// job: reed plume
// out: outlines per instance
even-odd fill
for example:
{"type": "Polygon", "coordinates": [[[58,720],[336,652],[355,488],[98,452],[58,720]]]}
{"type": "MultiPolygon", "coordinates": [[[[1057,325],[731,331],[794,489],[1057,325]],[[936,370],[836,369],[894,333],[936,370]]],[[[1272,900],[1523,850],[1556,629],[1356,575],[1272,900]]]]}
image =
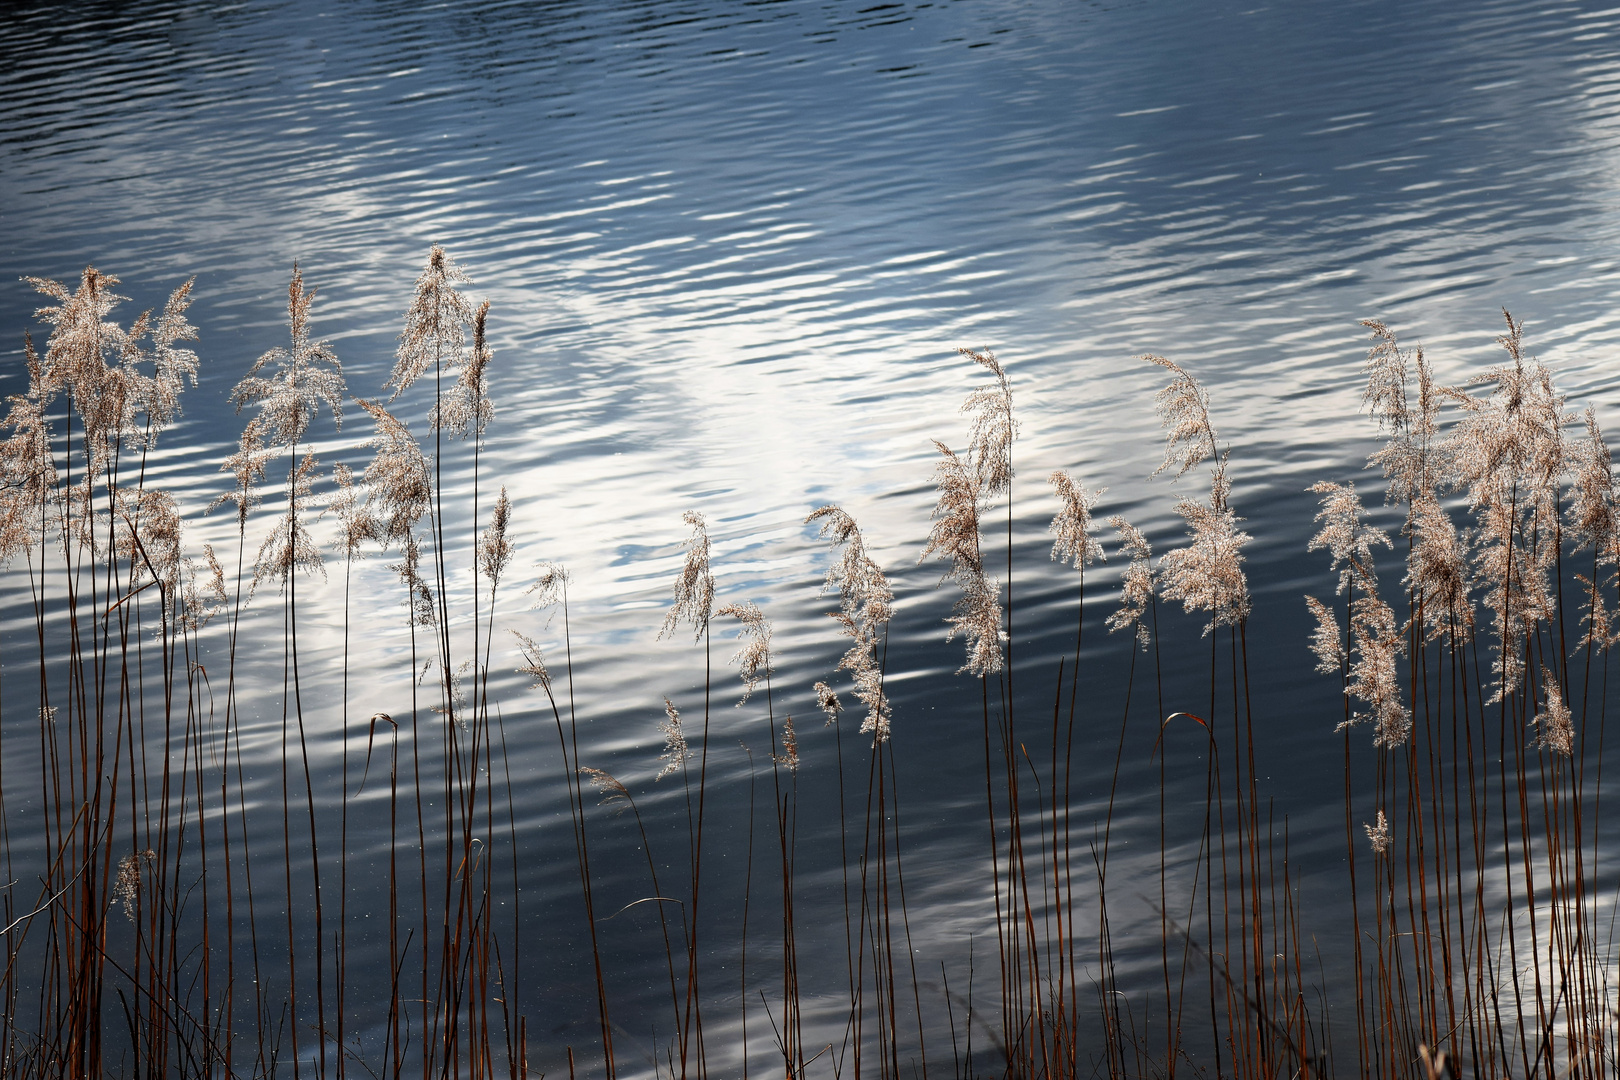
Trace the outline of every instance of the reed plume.
{"type": "Polygon", "coordinates": [[[440,374],[447,368],[460,369],[465,341],[464,325],[473,319],[475,311],[454,287],[469,280],[443,248],[435,243],[430,249],[427,262],[416,281],[415,294],[406,314],[405,326],[400,335],[395,365],[385,386],[394,387],[392,398],[396,398],[430,369],[440,374]]]}
{"type": "Polygon", "coordinates": [[[334,491],[328,502],[327,509],[337,521],[338,529],[331,543],[347,560],[359,556],[365,543],[379,538],[381,526],[369,511],[369,507],[361,501],[362,487],[356,484],[352,469],[346,464],[340,462],[333,467],[334,491]]]}
{"type": "Polygon", "coordinates": [[[1434,488],[1445,472],[1442,450],[1433,443],[1441,396],[1421,345],[1414,350],[1402,349],[1393,331],[1379,320],[1364,320],[1361,324],[1369,330],[1372,341],[1364,367],[1367,382],[1362,405],[1377,422],[1380,431],[1389,433],[1385,445],[1371,456],[1368,464],[1380,467],[1387,482],[1386,501],[1410,505],[1434,488]],[[1416,409],[1412,407],[1408,390],[1411,370],[1416,369],[1418,398],[1416,409]]]}
{"type": "Polygon", "coordinates": [[[531,688],[543,690],[549,697],[551,693],[551,676],[545,663],[542,651],[532,638],[516,630],[509,630],[518,643],[524,663],[516,671],[531,677],[531,688]]]}
{"type": "Polygon", "coordinates": [[[1175,466],[1177,478],[1206,460],[1214,460],[1208,504],[1181,497],[1175,510],[1186,521],[1192,544],[1161,555],[1159,570],[1162,596],[1170,600],[1181,600],[1186,612],[1205,611],[1211,616],[1203,631],[1206,636],[1218,627],[1238,625],[1248,617],[1251,604],[1241,550],[1251,537],[1237,527],[1240,520],[1229,506],[1230,486],[1226,455],[1218,451],[1217,434],[1209,416],[1207,391],[1183,368],[1162,356],[1145,355],[1141,358],[1171,372],[1171,381],[1156,395],[1156,407],[1166,431],[1166,456],[1153,475],[1175,466]]]}
{"type": "Polygon", "coordinates": [[[511,511],[511,505],[504,486],[500,490],[490,523],[480,540],[478,552],[478,565],[484,576],[494,585],[498,585],[504,571],[513,557],[514,546],[507,536],[511,511]]]}
{"type": "Polygon", "coordinates": [[[421,575],[421,562],[420,547],[414,534],[407,533],[400,546],[400,561],[387,567],[398,575],[407,588],[407,596],[403,602],[409,612],[408,625],[416,627],[433,627],[437,625],[437,606],[432,588],[421,575]]]}
{"type": "Polygon", "coordinates": [[[1171,381],[1158,391],[1155,398],[1155,406],[1166,432],[1165,459],[1152,475],[1156,475],[1174,466],[1177,479],[1207,459],[1216,458],[1218,468],[1223,464],[1216,448],[1216,435],[1208,411],[1209,399],[1207,391],[1187,372],[1176,363],[1162,356],[1145,354],[1139,358],[1164,368],[1171,373],[1171,381]]]}
{"type": "Polygon", "coordinates": [[[690,623],[694,632],[694,641],[702,639],[712,616],[714,596],[714,580],[710,567],[710,542],[704,517],[694,510],[683,513],[683,522],[690,527],[691,533],[683,545],[687,552],[681,572],[674,585],[674,601],[658,632],[660,639],[675,632],[682,622],[690,623]]]}
{"type": "Polygon", "coordinates": [[[1121,553],[1131,560],[1122,577],[1120,607],[1107,618],[1105,624],[1111,633],[1131,627],[1140,649],[1146,650],[1151,642],[1151,633],[1144,616],[1152,603],[1155,594],[1156,580],[1151,563],[1151,548],[1145,536],[1134,526],[1121,516],[1116,515],[1109,518],[1109,524],[1119,532],[1121,553]]]}
{"type": "MultiPolygon", "coordinates": [[[[840,610],[829,614],[839,622],[841,633],[852,641],[835,670],[849,671],[854,684],[853,693],[868,708],[860,732],[873,735],[876,743],[887,741],[890,731],[891,705],[884,689],[883,674],[878,652],[881,633],[893,615],[893,593],[879,564],[868,555],[863,535],[853,517],[836,505],[819,507],[806,518],[806,523],[820,522],[820,536],[831,541],[840,553],[827,570],[822,592],[837,590],[840,598],[840,610]]],[[[817,683],[818,702],[831,721],[840,709],[836,696],[824,683],[817,683]]]]}
{"type": "Polygon", "coordinates": [[[1354,486],[1322,481],[1308,489],[1322,496],[1322,508],[1316,517],[1321,527],[1308,543],[1308,551],[1327,550],[1332,558],[1330,569],[1338,573],[1338,594],[1349,594],[1350,647],[1347,656],[1338,638],[1338,624],[1331,611],[1313,597],[1305,598],[1318,624],[1312,647],[1319,659],[1318,670],[1328,673],[1338,672],[1341,660],[1349,661],[1346,694],[1368,706],[1370,712],[1351,715],[1347,725],[1370,719],[1374,725],[1374,745],[1390,747],[1402,744],[1411,730],[1411,714],[1403,700],[1398,671],[1400,659],[1406,655],[1406,638],[1390,605],[1381,598],[1372,550],[1376,545],[1392,546],[1386,533],[1365,523],[1365,511],[1354,486]]]}
{"type": "Polygon", "coordinates": [[[385,546],[404,544],[418,522],[430,511],[433,487],[429,464],[420,446],[405,424],[380,403],[358,398],[356,403],[372,417],[376,426],[375,434],[366,444],[374,453],[362,476],[367,495],[364,513],[374,524],[376,539],[385,546]]]}
{"type": "Polygon", "coordinates": [[[221,466],[221,471],[231,472],[236,482],[234,488],[217,496],[210,504],[209,510],[228,504],[235,506],[239,530],[244,529],[248,515],[263,500],[258,490],[264,481],[266,469],[276,452],[265,444],[263,425],[256,416],[245,424],[238,441],[237,450],[226,458],[221,466]]]}
{"type": "Polygon", "coordinates": [[[684,771],[685,763],[694,756],[688,745],[683,729],[680,713],[667,696],[664,700],[665,708],[665,719],[658,725],[665,739],[664,750],[659,759],[665,763],[655,776],[655,780],[660,780],[666,776],[684,771]]]}
{"type": "Polygon", "coordinates": [[[627,788],[611,774],[601,769],[585,766],[578,771],[589,779],[600,795],[599,805],[613,808],[616,813],[632,808],[633,801],[627,788]]]}
{"type": "Polygon", "coordinates": [[[1229,490],[1223,476],[1216,476],[1209,505],[1184,498],[1179,499],[1175,510],[1186,521],[1192,542],[1188,546],[1167,552],[1160,558],[1159,571],[1162,595],[1168,600],[1181,600],[1186,612],[1204,611],[1211,616],[1203,629],[1206,636],[1218,627],[1235,625],[1248,618],[1252,604],[1244,571],[1242,549],[1252,537],[1236,527],[1241,520],[1226,504],[1229,490]]]}
{"type": "Polygon", "coordinates": [[[0,429],[10,432],[0,444],[0,566],[9,562],[18,552],[29,549],[44,529],[43,512],[48,500],[58,488],[59,476],[51,444],[50,427],[45,415],[52,396],[45,384],[43,366],[30,336],[25,336],[25,358],[29,375],[27,392],[7,397],[7,411],[0,429]]]}
{"type": "Polygon", "coordinates": [[[441,401],[436,402],[431,413],[430,426],[434,429],[444,428],[456,437],[482,439],[494,412],[487,381],[487,368],[494,356],[486,337],[486,318],[491,303],[484,299],[473,314],[472,319],[474,334],[472,347],[460,369],[457,380],[441,401]]]}
{"type": "Polygon", "coordinates": [[[1363,825],[1373,852],[1377,855],[1384,855],[1388,852],[1391,841],[1389,825],[1384,811],[1380,809],[1377,813],[1375,825],[1363,825]]]}
{"type": "Polygon", "coordinates": [[[1314,596],[1306,595],[1305,599],[1308,609],[1317,623],[1309,646],[1318,659],[1317,671],[1324,674],[1334,674],[1342,671],[1347,658],[1342,631],[1335,612],[1314,596]]]}
{"type": "Polygon", "coordinates": [[[980,524],[981,479],[969,460],[963,459],[938,440],[934,444],[940,456],[934,476],[938,494],[933,526],[919,562],[934,554],[951,564],[943,579],[955,580],[962,593],[948,621],[947,641],[963,636],[967,649],[967,662],[958,670],[982,677],[1002,670],[1001,630],[1002,616],[999,581],[987,575],[981,549],[980,524]]]}
{"type": "Polygon", "coordinates": [[[737,653],[731,658],[731,662],[739,665],[741,678],[745,688],[743,696],[738,703],[739,707],[749,699],[761,678],[769,678],[772,663],[771,644],[771,625],[757,606],[751,602],[724,605],[716,611],[717,615],[735,617],[739,623],[739,640],[741,644],[737,653]]]}
{"type": "Polygon", "coordinates": [[[817,698],[817,705],[827,717],[827,726],[836,723],[837,716],[842,712],[842,706],[835,692],[824,682],[816,682],[813,688],[817,698]]]}
{"type": "Polygon", "coordinates": [[[269,447],[292,447],[299,443],[324,404],[339,431],[342,423],[342,401],[345,391],[341,364],[328,343],[310,338],[310,313],[317,291],[314,287],[305,288],[300,268],[295,263],[288,293],[288,315],[291,338],[290,348],[277,347],[260,356],[232,391],[231,401],[239,413],[249,405],[256,407],[260,435],[269,447]]]}
{"type": "Polygon", "coordinates": [[[1100,544],[1092,535],[1091,511],[1107,488],[1102,488],[1089,492],[1080,487],[1066,471],[1056,470],[1048,477],[1060,500],[1060,509],[1048,529],[1055,537],[1051,553],[1052,560],[1070,564],[1078,570],[1096,561],[1105,561],[1105,554],[1100,544]]]}
{"type": "Polygon", "coordinates": [[[781,739],[782,749],[780,754],[772,753],[773,762],[785,768],[791,773],[797,773],[799,766],[799,749],[792,716],[786,715],[782,725],[781,739]]]}
{"type": "Polygon", "coordinates": [[[276,523],[262,541],[255,560],[254,591],[264,580],[274,580],[284,587],[298,570],[324,575],[324,560],[308,529],[314,477],[319,461],[306,453],[288,473],[287,510],[277,518],[276,523]]]}
{"type": "Polygon", "coordinates": [[[1564,699],[1557,679],[1552,671],[1543,665],[1541,669],[1544,702],[1532,721],[1537,730],[1536,746],[1567,758],[1573,753],[1575,737],[1572,714],[1564,699]]]}
{"type": "Polygon", "coordinates": [[[1470,599],[1467,545],[1452,519],[1432,490],[1418,489],[1413,497],[1407,529],[1412,541],[1408,558],[1408,571],[1405,582],[1424,621],[1426,642],[1433,642],[1449,632],[1459,643],[1470,639],[1475,625],[1473,605],[1470,599]]]}
{"type": "Polygon", "coordinates": [[[1488,701],[1496,702],[1520,688],[1526,671],[1521,643],[1535,625],[1554,618],[1555,599],[1547,576],[1561,541],[1558,485],[1566,469],[1563,398],[1552,390],[1550,375],[1537,359],[1525,360],[1521,324],[1504,311],[1509,330],[1497,339],[1512,361],[1469,379],[1469,385],[1496,384],[1487,398],[1448,388],[1442,391],[1462,413],[1446,445],[1454,486],[1466,491],[1468,505],[1478,520],[1473,561],[1484,590],[1483,603],[1492,612],[1495,630],[1496,678],[1488,701]]]}
{"type": "Polygon", "coordinates": [[[995,379],[994,384],[971,390],[960,411],[971,418],[968,456],[981,497],[992,498],[1009,493],[1013,476],[1011,449],[1018,430],[1012,407],[1012,392],[1008,377],[992,351],[959,348],[958,353],[987,369],[995,379]]]}

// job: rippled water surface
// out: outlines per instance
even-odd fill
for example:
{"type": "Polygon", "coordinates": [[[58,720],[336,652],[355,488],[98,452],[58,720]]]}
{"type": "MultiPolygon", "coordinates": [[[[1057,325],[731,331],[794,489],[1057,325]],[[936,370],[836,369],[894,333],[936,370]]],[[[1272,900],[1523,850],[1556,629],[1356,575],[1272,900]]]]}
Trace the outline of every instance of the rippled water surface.
{"type": "MultiPolygon", "coordinates": [[[[1311,672],[1301,591],[1331,589],[1323,557],[1306,555],[1314,480],[1356,477],[1377,433],[1360,411],[1361,318],[1384,318],[1456,382],[1490,361],[1505,305],[1576,402],[1619,425],[1620,13],[1577,4],[837,3],[782,3],[33,5],[12,11],[0,43],[0,390],[16,393],[36,297],[20,275],[74,279],[87,262],[122,277],[126,319],[195,274],[202,378],[152,467],[190,514],[187,544],[237,551],[234,522],[200,512],[229,482],[215,470],[241,430],[227,394],[255,357],[283,340],[286,281],[295,260],[318,290],[316,330],[336,347],[354,395],[382,395],[402,315],[429,244],[444,244],[488,299],[497,413],[479,463],[483,511],[499,484],[514,498],[519,577],[541,558],[566,563],[583,760],[620,774],[674,844],[676,797],[657,772],[663,697],[702,715],[703,648],[655,637],[681,557],[685,510],[708,516],[720,601],[755,600],[775,622],[774,708],[808,718],[841,650],[819,593],[827,549],[802,519],[821,503],[840,502],[860,520],[898,593],[888,655],[914,940],[923,971],[963,970],[967,938],[993,925],[976,877],[983,778],[977,691],[943,625],[954,595],[918,557],[930,526],[934,438],[964,444],[960,400],[979,380],[957,346],[991,346],[1010,371],[1022,433],[1015,449],[1015,689],[1033,717],[1050,705],[1056,659],[1071,647],[1075,577],[1046,560],[1050,470],[1068,468],[1166,547],[1181,535],[1173,499],[1200,483],[1149,477],[1162,455],[1146,352],[1176,358],[1206,382],[1249,532],[1261,777],[1284,815],[1326,938],[1342,891],[1342,825],[1335,686],[1311,672]]],[[[556,739],[499,637],[491,666],[506,725],[529,952],[520,989],[552,1070],[562,1043],[589,1044],[595,1024],[556,739]]],[[[748,829],[749,771],[769,750],[758,699],[736,710],[730,634],[716,630],[712,754],[716,913],[713,994],[729,987],[748,829]]],[[[800,932],[814,993],[835,1004],[842,974],[833,732],[803,721],[800,932]]],[[[1120,875],[1156,862],[1157,766],[1147,763],[1157,712],[1208,700],[1201,618],[1164,613],[1172,667],[1162,703],[1139,681],[1116,812],[1120,875]]],[[[351,717],[410,712],[410,646],[388,558],[353,568],[351,717]]],[[[1077,795],[1090,821],[1107,799],[1130,653],[1101,629],[1121,568],[1109,535],[1109,565],[1092,572],[1077,795]]],[[[342,562],[300,615],[317,775],[334,778],[341,764],[342,562]]],[[[281,668],[278,606],[262,592],[245,661],[244,745],[255,808],[273,805],[281,668]]],[[[655,923],[638,911],[605,929],[616,998],[631,1039],[652,1045],[655,923]]],[[[629,826],[602,813],[603,888],[615,907],[645,893],[629,826]]],[[[471,542],[472,455],[456,443],[444,466],[461,563],[471,542]]],[[[356,813],[353,860],[363,906],[381,863],[379,817],[356,813]]],[[[353,408],[342,430],[317,429],[321,458],[363,464],[369,426],[353,408]]],[[[513,587],[495,618],[557,649],[562,634],[513,587]]],[[[1148,947],[1145,879],[1119,890],[1120,948],[1148,947]]],[[[1172,803],[1198,800],[1204,770],[1187,749],[1172,754],[1172,803]]],[[[11,780],[5,798],[22,813],[38,796],[11,780]]]]}

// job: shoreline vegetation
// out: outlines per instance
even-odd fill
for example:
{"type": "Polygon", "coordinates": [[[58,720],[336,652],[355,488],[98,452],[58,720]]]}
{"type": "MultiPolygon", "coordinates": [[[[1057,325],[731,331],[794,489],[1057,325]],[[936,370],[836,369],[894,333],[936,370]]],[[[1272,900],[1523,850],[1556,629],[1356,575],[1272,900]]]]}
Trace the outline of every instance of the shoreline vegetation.
{"type": "Polygon", "coordinates": [[[1062,471],[1050,475],[1052,559],[1073,568],[1074,645],[1052,673],[1014,664],[1014,382],[991,351],[959,350],[980,381],[965,400],[966,444],[935,442],[937,503],[921,561],[957,596],[944,638],[962,647],[960,708],[975,711],[983,773],[980,881],[995,942],[975,942],[968,986],[917,965],[885,662],[895,594],[853,516],[834,504],[806,510],[831,552],[822,592],[846,651],[814,690],[836,761],[839,865],[799,863],[799,730],[780,709],[770,617],[747,599],[718,603],[706,519],[686,512],[685,559],[659,633],[702,652],[702,706],[665,699],[657,802],[683,819],[666,831],[642,817],[648,794],[596,766],[579,730],[565,568],[515,577],[511,499],[480,474],[495,359],[465,274],[435,245],[417,281],[384,397],[351,397],[336,352],[311,329],[315,292],[293,268],[286,345],[261,356],[231,394],[244,425],[213,512],[235,514],[235,546],[189,548],[176,499],[147,468],[198,369],[189,282],[126,326],[113,319],[118,279],[87,267],[77,288],[36,278],[47,341],[27,341],[28,390],[9,398],[0,431],[0,559],[31,605],[33,655],[6,657],[0,785],[1,1076],[526,1077],[547,1024],[521,988],[548,961],[526,943],[508,735],[519,716],[547,725],[565,782],[595,1017],[594,1043],[553,1048],[574,1076],[704,1078],[722,1071],[798,1077],[1424,1077],[1603,1077],[1620,1064],[1612,901],[1598,894],[1603,736],[1620,554],[1620,499],[1594,409],[1573,413],[1507,313],[1501,361],[1459,388],[1436,384],[1424,353],[1372,320],[1363,405],[1385,440],[1372,459],[1403,522],[1393,535],[1374,527],[1352,483],[1317,483],[1322,585],[1308,598],[1319,676],[1342,687],[1343,846],[1353,962],[1329,984],[1299,894],[1286,823],[1260,784],[1249,678],[1246,534],[1209,394],[1189,370],[1158,355],[1166,473],[1208,479],[1208,496],[1178,499],[1186,531],[1159,550],[1123,516],[1092,520],[1102,494],[1062,471]],[[1157,687],[1158,880],[1111,881],[1108,860],[1127,727],[1122,719],[1105,811],[1097,821],[1075,810],[1076,706],[1088,623],[1087,569],[1110,554],[1126,563],[1118,590],[1089,597],[1091,617],[1130,643],[1126,688],[1157,687]],[[409,714],[365,713],[349,692],[354,562],[381,553],[396,576],[411,674],[409,714]],[[750,756],[743,895],[718,898],[710,720],[739,694],[770,734],[750,756]],[[655,1046],[627,1045],[600,926],[646,905],[659,982],[655,1046]],[[280,689],[251,707],[274,720],[272,806],[244,773],[240,647],[275,648],[267,630],[242,635],[247,607],[280,608],[280,689]],[[300,634],[310,574],[342,578],[342,700],[312,700],[301,676],[300,634]],[[1195,857],[1172,860],[1164,821],[1169,741],[1208,746],[1195,857]],[[1109,907],[1148,895],[1158,929],[1153,987],[1120,982],[1109,907]],[[385,911],[357,911],[350,898],[351,811],[386,818],[385,911]],[[317,461],[314,437],[359,412],[369,428],[364,471],[317,461]],[[834,927],[797,925],[793,901],[807,873],[842,881],[842,916],[834,927]],[[602,852],[629,835],[646,883],[630,896],[600,887],[602,852]],[[1176,605],[1202,625],[1209,655],[1160,653],[1158,623],[1176,605]],[[717,905],[741,902],[740,971],[708,963],[717,905]],[[843,955],[840,986],[802,985],[800,944],[843,955]],[[340,792],[318,791],[311,742],[341,731],[340,792]],[[491,666],[515,647],[531,687],[521,702],[492,694],[491,666]],[[504,617],[533,605],[551,613],[562,643],[545,651],[504,617]],[[351,973],[351,934],[385,919],[384,964],[351,973]],[[1207,666],[1207,695],[1165,701],[1161,673],[1207,666]],[[472,463],[470,491],[445,492],[451,458],[472,463]]]}

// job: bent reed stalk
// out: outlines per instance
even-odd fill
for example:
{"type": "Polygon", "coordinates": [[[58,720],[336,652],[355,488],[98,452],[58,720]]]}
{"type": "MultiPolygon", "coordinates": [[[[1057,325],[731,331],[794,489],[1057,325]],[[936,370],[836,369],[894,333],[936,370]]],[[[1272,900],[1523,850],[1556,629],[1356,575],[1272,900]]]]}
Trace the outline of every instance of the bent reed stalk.
{"type": "Polygon", "coordinates": [[[747,597],[724,601],[707,519],[687,511],[685,555],[659,638],[689,627],[702,651],[703,701],[665,697],[649,784],[678,817],[671,830],[644,812],[650,790],[593,765],[576,698],[566,571],[545,563],[528,591],[560,619],[561,681],[532,637],[506,615],[521,503],[480,492],[483,436],[494,415],[488,305],[463,298],[468,276],[434,245],[409,303],[385,401],[350,397],[335,350],[312,335],[314,292],[295,266],[287,295],[289,344],[258,359],[230,399],[249,415],[226,469],[237,551],[187,550],[180,499],[147,468],[198,369],[189,282],[126,327],[113,320],[118,279],[87,267],[76,289],[39,278],[45,350],[25,339],[27,389],[9,398],[0,445],[0,554],[31,619],[31,656],[5,671],[0,840],[5,867],[0,1076],[530,1076],[529,1021],[542,1019],[519,884],[522,844],[507,748],[542,721],[555,733],[572,834],[595,1032],[545,1052],[576,1070],[703,1079],[714,1073],[850,1076],[1157,1077],[1481,1076],[1605,1077],[1616,1066],[1613,901],[1598,893],[1603,725],[1620,564],[1620,500],[1595,410],[1574,415],[1508,315],[1503,362],[1459,388],[1436,384],[1427,357],[1372,320],[1364,405],[1386,439],[1372,458],[1402,519],[1398,538],[1376,527],[1349,480],[1315,484],[1323,505],[1309,550],[1326,552],[1335,592],[1305,598],[1320,672],[1340,680],[1349,965],[1330,986],[1303,905],[1287,815],[1262,788],[1246,634],[1254,612],[1232,466],[1207,389],[1180,363],[1146,355],[1167,379],[1156,399],[1174,479],[1207,469],[1208,496],[1177,499],[1186,539],[1150,538],[1117,513],[1120,597],[1102,626],[1127,637],[1118,716],[1094,696],[1087,571],[1107,561],[1092,515],[1105,495],[1056,470],[1051,558],[1073,569],[1074,642],[1049,673],[1015,661],[1014,379],[990,350],[960,350],[985,380],[968,393],[966,444],[935,443],[937,504],[920,560],[937,558],[958,595],[943,638],[966,645],[956,680],[977,680],[974,752],[984,752],[980,935],[963,944],[967,979],[919,962],[906,879],[918,794],[902,765],[908,718],[890,697],[889,645],[896,593],[854,516],[832,504],[805,518],[832,547],[824,584],[845,653],[812,691],[830,737],[790,717],[769,618],[747,597]],[[351,579],[370,552],[391,556],[405,649],[393,713],[350,699],[351,579]],[[302,581],[327,572],[316,529],[331,529],[343,565],[342,688],[335,702],[312,694],[300,665],[302,581]],[[715,742],[713,630],[736,626],[741,698],[768,758],[773,848],[755,879],[755,753],[715,742]],[[603,925],[636,907],[657,917],[657,1012],[646,1054],[633,1041],[603,925]],[[1158,776],[1157,882],[1123,883],[1110,867],[1128,747],[1142,744],[1158,776]],[[801,866],[801,767],[819,757],[836,775],[837,866],[801,866]],[[838,979],[800,949],[839,930],[798,922],[805,881],[836,880],[843,914],[838,979]],[[274,586],[283,633],[279,680],[249,700],[251,609],[274,586]],[[356,909],[349,863],[362,835],[385,836],[386,913],[356,909]],[[715,828],[711,788],[725,769],[749,775],[745,852],[715,828]],[[347,402],[372,422],[364,467],[322,467],[311,448],[336,442],[347,402]],[[1200,618],[1209,657],[1161,649],[1160,600],[1200,618]],[[1088,822],[1074,762],[1113,738],[1107,798],[1088,822]],[[500,703],[490,674],[507,629],[535,695],[500,703]],[[621,836],[587,795],[631,816],[646,887],[622,893],[621,836]],[[1137,901],[1153,910],[1154,947],[1121,955],[1118,913],[1137,901]],[[735,900],[742,911],[741,971],[724,973],[717,914],[735,900]],[[1327,997],[1350,994],[1353,1039],[1336,1043],[1327,997]],[[1167,699],[1166,668],[1207,681],[1207,693],[1167,699]],[[456,441],[471,442],[469,488],[446,484],[456,441]],[[741,897],[711,868],[729,853],[747,863],[741,897]],[[1203,804],[1170,816],[1165,792],[1203,784],[1203,804]],[[1379,571],[1374,555],[1404,543],[1404,575],[1379,571]],[[317,754],[329,734],[338,748],[335,795],[317,754]],[[843,694],[859,703],[858,738],[847,739],[843,694]],[[471,565],[457,568],[455,535],[471,536],[471,565]],[[1129,969],[1151,953],[1154,990],[1129,969]],[[249,773],[272,745],[273,779],[249,773]],[[386,978],[356,978],[381,952],[386,978]]]}

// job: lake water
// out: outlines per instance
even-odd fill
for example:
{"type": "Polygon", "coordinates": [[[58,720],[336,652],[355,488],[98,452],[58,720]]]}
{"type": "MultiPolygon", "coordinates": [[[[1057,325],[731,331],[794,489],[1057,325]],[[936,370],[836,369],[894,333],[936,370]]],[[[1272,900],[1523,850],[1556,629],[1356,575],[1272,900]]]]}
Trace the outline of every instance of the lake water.
{"type": "MultiPolygon", "coordinates": [[[[758,602],[775,624],[775,707],[808,719],[841,650],[819,589],[828,551],[804,516],[831,501],[855,514],[898,594],[888,652],[912,936],[920,972],[966,979],[968,937],[992,932],[980,815],[983,769],[978,693],[942,623],[956,595],[919,556],[931,523],[933,439],[965,444],[961,399],[980,379],[955,348],[991,346],[1008,367],[1021,427],[1014,494],[1016,687],[1031,718],[1049,706],[1056,662],[1072,645],[1074,576],[1046,560],[1050,470],[1108,490],[1097,513],[1125,513],[1163,550],[1183,535],[1174,500],[1200,483],[1149,477],[1163,453],[1152,398],[1163,374],[1134,356],[1167,354],[1206,382],[1248,530],[1260,781],[1290,825],[1299,883],[1331,961],[1344,898],[1337,687],[1311,672],[1301,592],[1330,592],[1324,556],[1306,554],[1317,480],[1357,478],[1377,432],[1360,411],[1363,318],[1383,318],[1456,383],[1493,360],[1504,305],[1577,404],[1620,426],[1620,12],[1582,4],[837,3],[269,4],[39,4],[10,12],[0,44],[0,391],[21,390],[21,339],[38,301],[22,274],[74,280],[87,262],[122,277],[126,319],[195,274],[202,377],[150,474],[179,492],[191,547],[236,552],[234,522],[200,512],[229,482],[217,469],[241,428],[226,398],[254,358],[283,340],[286,282],[295,260],[319,291],[314,326],[336,348],[354,395],[381,395],[413,281],[431,243],[445,245],[489,301],[496,414],[480,464],[484,511],[497,484],[513,497],[518,577],[543,558],[567,564],[583,761],[624,778],[667,844],[685,837],[670,782],[655,783],[664,697],[701,716],[703,650],[655,636],[682,558],[683,511],[703,512],[712,530],[719,600],[758,602]]],[[[491,664],[513,771],[527,958],[518,988],[536,1068],[559,1072],[566,1044],[588,1059],[596,1024],[556,737],[501,638],[491,664]]],[[[757,700],[737,710],[730,637],[717,622],[711,773],[714,1013],[727,1016],[748,833],[749,745],[759,765],[768,739],[757,700]]],[[[834,1013],[843,980],[833,733],[804,719],[798,922],[807,996],[834,1013]]],[[[1157,919],[1139,898],[1156,889],[1157,719],[1138,697],[1126,746],[1115,833],[1116,928],[1129,972],[1155,973],[1157,919]]],[[[1107,798],[1130,650],[1102,633],[1123,563],[1105,529],[1110,562],[1092,571],[1075,796],[1089,826],[1107,798]]],[[[350,718],[410,710],[409,642],[388,558],[356,565],[350,718]]],[[[321,821],[338,809],[343,567],[335,561],[299,616],[321,821]]],[[[254,810],[274,817],[281,649],[276,598],[264,592],[244,625],[244,745],[254,810]]],[[[625,1068],[644,1069],[661,1022],[656,921],[637,911],[603,931],[625,1068]]],[[[1202,618],[1165,611],[1166,711],[1208,700],[1202,618]]],[[[605,907],[648,894],[630,826],[592,807],[605,907]]],[[[356,911],[373,904],[386,833],[355,822],[356,911]]],[[[369,425],[352,409],[343,430],[316,429],[321,458],[363,464],[369,425]]],[[[561,636],[513,587],[495,618],[556,648],[561,636]]],[[[1172,748],[1172,804],[1198,801],[1204,773],[1192,748],[1172,748]]],[[[37,754],[30,703],[7,699],[8,753],[37,754]]],[[[468,505],[472,458],[460,448],[445,461],[451,504],[468,505]]],[[[31,632],[15,577],[7,583],[9,652],[31,632]]],[[[38,811],[39,792],[8,778],[10,812],[38,811]]],[[[730,1035],[711,1034],[715,1068],[734,1069],[730,1035]]],[[[376,929],[353,931],[379,976],[376,929]]],[[[752,928],[768,957],[773,923],[752,928]]]]}

